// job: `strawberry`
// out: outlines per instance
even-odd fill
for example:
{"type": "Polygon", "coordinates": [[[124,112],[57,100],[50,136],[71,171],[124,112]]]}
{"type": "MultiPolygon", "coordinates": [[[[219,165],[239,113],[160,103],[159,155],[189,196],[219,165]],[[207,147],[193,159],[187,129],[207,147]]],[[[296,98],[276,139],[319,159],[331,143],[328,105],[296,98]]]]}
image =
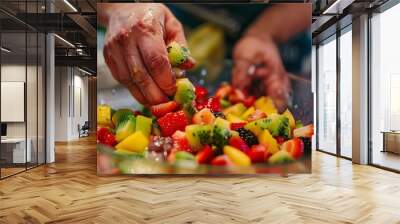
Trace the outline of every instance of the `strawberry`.
{"type": "Polygon", "coordinates": [[[254,102],[255,104],[256,98],[255,96],[250,96],[246,97],[243,101],[243,103],[246,107],[250,107],[253,106],[254,102]]]}
{"type": "Polygon", "coordinates": [[[244,102],[245,98],[246,98],[244,93],[240,90],[239,89],[235,89],[230,93],[229,97],[229,101],[234,104],[237,103],[244,102]]]}
{"type": "Polygon", "coordinates": [[[228,166],[233,165],[233,164],[226,155],[221,155],[216,157],[211,161],[211,165],[218,166],[228,166]]]}
{"type": "Polygon", "coordinates": [[[221,99],[223,99],[231,93],[232,89],[233,88],[229,85],[227,84],[223,84],[225,85],[222,85],[216,90],[215,97],[217,97],[221,99]]]}
{"type": "Polygon", "coordinates": [[[100,128],[97,132],[97,139],[99,143],[107,145],[112,146],[116,145],[117,141],[116,141],[115,137],[108,128],[100,128]]]}
{"type": "Polygon", "coordinates": [[[207,103],[207,108],[208,108],[213,112],[220,112],[221,110],[220,98],[216,97],[213,97],[209,98],[209,99],[207,103]]]}
{"type": "Polygon", "coordinates": [[[202,109],[207,107],[207,101],[205,102],[201,102],[196,100],[195,105],[196,109],[198,110],[202,110],[202,109]]]}
{"type": "Polygon", "coordinates": [[[275,138],[278,144],[282,144],[285,140],[286,139],[282,136],[278,136],[275,138]]]}
{"type": "Polygon", "coordinates": [[[313,136],[314,132],[314,128],[313,124],[312,124],[299,128],[293,130],[293,136],[296,137],[305,137],[309,138],[313,136]]]}
{"type": "Polygon", "coordinates": [[[207,100],[208,94],[208,90],[205,88],[199,85],[195,87],[195,88],[196,101],[203,102],[201,101],[207,100]]]}
{"type": "Polygon", "coordinates": [[[231,130],[236,130],[240,128],[242,128],[248,123],[244,122],[239,122],[237,123],[231,123],[230,126],[231,130]]]}
{"type": "Polygon", "coordinates": [[[170,101],[168,102],[152,106],[151,107],[150,109],[152,114],[158,118],[163,116],[168,113],[171,112],[175,111],[179,106],[180,105],[176,102],[174,101],[170,101]]]}
{"type": "Polygon", "coordinates": [[[185,114],[181,109],[180,111],[174,112],[170,112],[166,114],[162,117],[157,120],[157,122],[159,125],[163,136],[171,136],[175,131],[179,130],[184,131],[186,127],[189,123],[188,119],[185,114]]]}
{"type": "Polygon", "coordinates": [[[186,137],[186,133],[178,130],[172,135],[173,143],[173,148],[177,149],[179,151],[186,151],[190,152],[191,150],[190,146],[189,145],[188,139],[186,137]]]}
{"type": "Polygon", "coordinates": [[[136,116],[141,115],[143,114],[139,111],[134,111],[134,115],[136,116]]]}
{"type": "Polygon", "coordinates": [[[245,141],[238,136],[234,136],[229,139],[229,145],[234,147],[235,148],[236,148],[246,153],[247,152],[250,150],[249,146],[247,145],[245,141]]]}
{"type": "Polygon", "coordinates": [[[117,142],[114,135],[112,134],[108,134],[103,143],[103,144],[111,146],[115,146],[117,143],[117,142]]]}
{"type": "Polygon", "coordinates": [[[180,69],[188,70],[194,67],[195,63],[196,63],[194,59],[191,57],[188,58],[181,64],[179,66],[180,69]]]}
{"type": "Polygon", "coordinates": [[[271,154],[267,151],[265,146],[261,145],[253,145],[249,151],[248,150],[247,154],[250,158],[253,163],[263,162],[267,161],[271,154]]]}
{"type": "Polygon", "coordinates": [[[256,109],[253,113],[248,116],[247,121],[250,122],[258,120],[262,118],[264,118],[268,116],[265,114],[266,113],[258,109],[256,109]]]}
{"type": "Polygon", "coordinates": [[[294,159],[298,159],[299,158],[303,155],[304,151],[304,145],[302,140],[298,138],[294,138],[285,142],[281,145],[281,149],[287,151],[294,159]]]}
{"type": "Polygon", "coordinates": [[[195,124],[210,124],[214,123],[215,119],[215,117],[213,113],[212,113],[210,109],[206,108],[205,108],[193,115],[192,122],[195,124]]]}
{"type": "Polygon", "coordinates": [[[200,164],[205,164],[210,162],[214,156],[214,153],[212,149],[209,145],[205,145],[203,149],[198,153],[197,153],[196,157],[196,161],[200,164]]]}

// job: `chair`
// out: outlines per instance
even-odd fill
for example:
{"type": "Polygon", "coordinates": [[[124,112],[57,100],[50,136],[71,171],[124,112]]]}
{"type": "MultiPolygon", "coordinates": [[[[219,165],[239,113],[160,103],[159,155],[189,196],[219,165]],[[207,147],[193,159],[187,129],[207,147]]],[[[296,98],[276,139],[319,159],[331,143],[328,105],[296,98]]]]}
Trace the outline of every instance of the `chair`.
{"type": "Polygon", "coordinates": [[[90,125],[89,121],[85,121],[85,122],[81,127],[78,123],[78,126],[79,138],[84,137],[90,136],[89,135],[90,125]]]}

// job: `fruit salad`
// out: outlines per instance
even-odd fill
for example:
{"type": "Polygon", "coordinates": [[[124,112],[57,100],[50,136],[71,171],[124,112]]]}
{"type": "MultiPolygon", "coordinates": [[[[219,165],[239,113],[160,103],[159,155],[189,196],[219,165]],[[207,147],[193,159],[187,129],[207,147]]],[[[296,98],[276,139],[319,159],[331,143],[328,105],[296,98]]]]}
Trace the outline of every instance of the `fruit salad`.
{"type": "MultiPolygon", "coordinates": [[[[234,167],[271,166],[291,163],[302,158],[305,150],[311,150],[311,140],[314,130],[313,124],[303,125],[301,121],[295,119],[289,110],[279,113],[272,99],[264,96],[259,98],[248,95],[226,83],[221,85],[211,96],[207,89],[201,86],[195,86],[186,78],[177,78],[177,89],[173,98],[168,102],[152,106],[141,111],[126,108],[115,110],[107,105],[99,105],[97,109],[97,141],[100,148],[120,157],[104,162],[117,173],[134,173],[141,172],[132,168],[132,161],[137,161],[136,166],[146,161],[164,166],[180,166],[196,169],[200,167],[234,167]],[[129,158],[128,162],[123,158],[129,158]]],[[[179,68],[188,68],[193,65],[187,49],[182,50],[180,45],[174,43],[167,47],[172,66],[179,68]]],[[[105,159],[99,158],[100,162],[105,159]]]]}

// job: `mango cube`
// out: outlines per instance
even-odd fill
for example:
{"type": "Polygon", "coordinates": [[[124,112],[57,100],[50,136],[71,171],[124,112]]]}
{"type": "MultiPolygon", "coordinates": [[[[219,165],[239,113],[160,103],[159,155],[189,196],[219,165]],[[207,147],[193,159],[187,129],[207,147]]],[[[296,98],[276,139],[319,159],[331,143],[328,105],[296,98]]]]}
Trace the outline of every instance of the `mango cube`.
{"type": "Polygon", "coordinates": [[[126,138],[114,147],[118,150],[123,150],[135,152],[143,152],[149,144],[149,140],[147,136],[144,135],[141,131],[137,131],[126,138]]]}
{"type": "Polygon", "coordinates": [[[272,154],[273,154],[279,151],[279,146],[276,140],[270,133],[266,128],[258,137],[259,143],[266,147],[268,151],[272,154]]]}
{"type": "Polygon", "coordinates": [[[249,166],[251,165],[251,161],[249,157],[243,152],[238,149],[228,145],[226,146],[224,146],[223,150],[225,155],[229,156],[228,157],[235,165],[240,166],[249,166]]]}

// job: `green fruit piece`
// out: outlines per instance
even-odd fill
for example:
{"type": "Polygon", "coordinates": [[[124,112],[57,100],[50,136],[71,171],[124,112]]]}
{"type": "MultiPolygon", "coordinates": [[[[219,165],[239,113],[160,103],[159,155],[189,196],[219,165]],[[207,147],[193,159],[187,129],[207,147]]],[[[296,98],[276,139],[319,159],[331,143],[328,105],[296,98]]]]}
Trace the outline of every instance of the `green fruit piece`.
{"type": "Polygon", "coordinates": [[[226,145],[228,144],[229,139],[231,136],[231,132],[229,128],[230,127],[230,123],[227,121],[221,118],[217,118],[215,121],[213,128],[212,135],[212,143],[217,149],[217,154],[222,153],[222,148],[226,145]]]}
{"type": "Polygon", "coordinates": [[[120,162],[119,161],[118,167],[121,173],[124,174],[131,174],[132,172],[133,162],[132,160],[124,160],[120,162]]]}
{"type": "Polygon", "coordinates": [[[243,127],[253,132],[257,136],[261,134],[263,130],[269,130],[269,131],[274,137],[281,136],[285,138],[286,139],[290,138],[291,134],[289,123],[289,120],[285,115],[273,114],[266,118],[261,119],[248,123],[243,127]]]}
{"type": "Polygon", "coordinates": [[[196,108],[194,107],[193,103],[186,103],[188,104],[184,104],[182,107],[182,109],[187,117],[191,118],[194,114],[198,112],[196,108]]]}
{"type": "Polygon", "coordinates": [[[192,154],[188,152],[184,151],[179,151],[175,153],[175,159],[176,161],[181,160],[189,160],[193,161],[195,160],[195,156],[192,154]]]}
{"type": "Polygon", "coordinates": [[[117,127],[119,122],[125,119],[127,116],[134,115],[132,111],[132,110],[124,108],[123,109],[119,109],[114,113],[112,117],[112,121],[114,125],[115,126],[117,127]]]}
{"type": "Polygon", "coordinates": [[[301,120],[296,120],[295,125],[295,129],[303,127],[303,124],[301,120]]]}
{"type": "Polygon", "coordinates": [[[262,132],[262,131],[266,130],[271,122],[271,120],[267,118],[264,118],[257,120],[249,123],[244,126],[245,129],[249,130],[257,136],[261,134],[262,132]]]}
{"type": "Polygon", "coordinates": [[[291,137],[291,131],[289,124],[289,120],[285,115],[273,114],[269,116],[268,119],[271,119],[271,123],[267,127],[270,132],[274,137],[281,136],[287,139],[291,137]]]}
{"type": "Polygon", "coordinates": [[[126,138],[127,137],[135,131],[136,122],[136,118],[132,115],[128,115],[128,116],[123,119],[125,120],[120,120],[122,121],[118,122],[118,125],[116,129],[116,141],[119,142],[126,138]]]}
{"type": "Polygon", "coordinates": [[[293,157],[285,150],[281,150],[271,156],[268,160],[268,163],[273,164],[281,164],[290,162],[294,161],[293,157]]]}
{"type": "Polygon", "coordinates": [[[228,100],[222,99],[221,98],[220,103],[222,108],[224,109],[229,107],[230,105],[231,107],[231,104],[228,100]]]}
{"type": "Polygon", "coordinates": [[[200,149],[206,144],[210,144],[212,139],[212,131],[213,127],[210,125],[206,125],[192,124],[194,125],[190,125],[186,126],[185,131],[190,147],[194,149],[200,149]]]}
{"type": "Polygon", "coordinates": [[[289,109],[286,109],[282,115],[286,116],[288,118],[289,124],[289,125],[292,130],[296,128],[296,123],[292,113],[291,113],[289,109]]]}
{"type": "Polygon", "coordinates": [[[195,89],[192,83],[187,78],[177,79],[177,85],[176,83],[177,89],[173,100],[182,105],[191,105],[195,98],[195,89]]]}
{"type": "Polygon", "coordinates": [[[214,125],[217,125],[221,127],[222,128],[226,129],[230,129],[230,122],[220,117],[217,117],[215,120],[214,125]]]}
{"type": "Polygon", "coordinates": [[[189,52],[187,48],[180,45],[179,43],[175,42],[171,42],[167,47],[168,57],[170,62],[173,67],[177,67],[182,64],[187,60],[189,56],[189,52]]]}
{"type": "Polygon", "coordinates": [[[147,107],[143,107],[140,112],[141,114],[142,115],[146,117],[152,117],[153,116],[150,109],[147,107]]]}
{"type": "Polygon", "coordinates": [[[136,132],[140,131],[141,132],[148,138],[151,132],[152,126],[152,119],[141,115],[138,115],[136,118],[136,132]]]}
{"type": "Polygon", "coordinates": [[[123,149],[119,149],[115,150],[115,153],[126,158],[133,158],[137,159],[146,157],[144,152],[134,152],[123,149]]]}
{"type": "Polygon", "coordinates": [[[234,105],[227,108],[223,111],[225,115],[230,114],[237,115],[235,116],[240,116],[245,112],[247,108],[245,107],[243,103],[238,103],[234,105]]]}

